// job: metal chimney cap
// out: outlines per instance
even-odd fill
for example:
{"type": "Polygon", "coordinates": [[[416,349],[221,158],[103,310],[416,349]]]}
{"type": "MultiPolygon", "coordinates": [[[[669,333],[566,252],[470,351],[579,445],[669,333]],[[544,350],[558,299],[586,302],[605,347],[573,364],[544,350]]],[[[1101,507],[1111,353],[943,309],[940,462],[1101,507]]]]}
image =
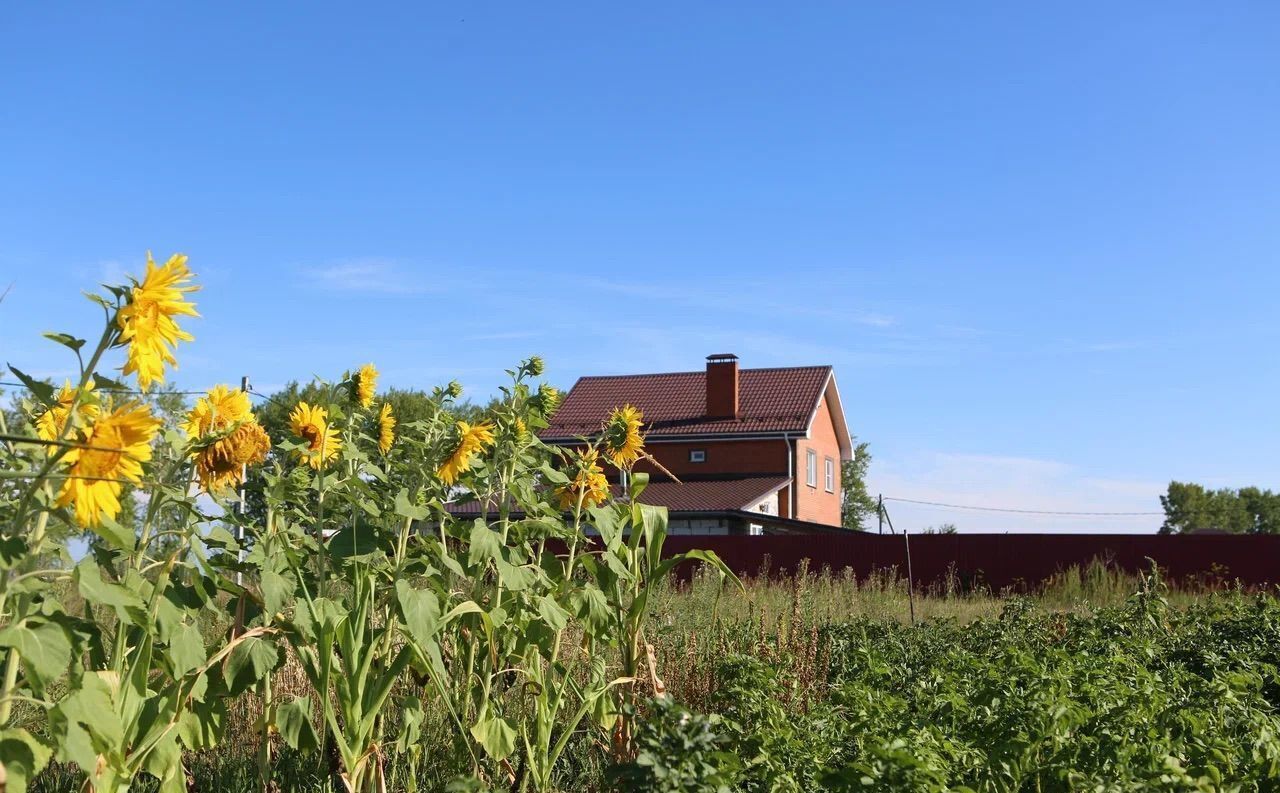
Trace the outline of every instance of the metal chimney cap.
{"type": "Polygon", "coordinates": [[[738,355],[731,353],[720,353],[706,356],[706,361],[713,363],[724,363],[736,361],[738,360],[738,355]]]}

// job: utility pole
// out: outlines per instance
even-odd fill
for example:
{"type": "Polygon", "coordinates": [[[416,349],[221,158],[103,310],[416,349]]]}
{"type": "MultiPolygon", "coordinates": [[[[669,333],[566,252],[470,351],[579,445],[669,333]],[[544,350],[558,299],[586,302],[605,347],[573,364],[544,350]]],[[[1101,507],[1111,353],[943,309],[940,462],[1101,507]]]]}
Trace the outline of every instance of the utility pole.
{"type": "Polygon", "coordinates": [[[877,504],[878,528],[878,534],[883,534],[884,520],[883,495],[878,493],[877,504]]]}

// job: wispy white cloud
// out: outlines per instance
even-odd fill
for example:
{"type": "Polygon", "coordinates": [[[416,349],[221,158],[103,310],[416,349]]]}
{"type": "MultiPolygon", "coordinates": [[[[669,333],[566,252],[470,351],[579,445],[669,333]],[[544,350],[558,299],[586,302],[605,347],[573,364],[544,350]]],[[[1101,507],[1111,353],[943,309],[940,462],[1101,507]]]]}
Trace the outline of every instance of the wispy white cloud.
{"type": "Polygon", "coordinates": [[[330,264],[306,269],[306,273],[315,286],[327,290],[373,294],[417,294],[437,290],[417,276],[407,272],[395,262],[381,259],[367,259],[330,264]]]}
{"type": "Polygon", "coordinates": [[[515,330],[474,334],[463,337],[464,341],[487,341],[518,340],[538,337],[545,334],[534,330],[515,330]]]}
{"type": "Polygon", "coordinates": [[[1165,483],[1131,478],[1098,476],[1069,463],[1034,458],[969,453],[929,452],[903,459],[875,458],[869,478],[869,488],[888,497],[936,503],[932,505],[890,500],[886,502],[895,527],[914,532],[949,522],[964,532],[1154,532],[1161,523],[1160,515],[1091,515],[1035,514],[1039,512],[1077,513],[1082,512],[1160,512],[1158,497],[1165,483]],[[962,507],[980,507],[993,509],[966,509],[962,507]]]}

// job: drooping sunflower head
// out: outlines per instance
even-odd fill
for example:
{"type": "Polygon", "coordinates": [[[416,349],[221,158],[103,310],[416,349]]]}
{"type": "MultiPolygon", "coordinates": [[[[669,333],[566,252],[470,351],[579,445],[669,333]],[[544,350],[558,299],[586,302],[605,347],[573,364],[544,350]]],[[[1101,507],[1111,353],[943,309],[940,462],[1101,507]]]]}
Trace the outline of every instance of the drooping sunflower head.
{"type": "Polygon", "coordinates": [[[380,450],[384,455],[389,452],[394,442],[396,421],[390,403],[384,403],[381,408],[378,419],[378,445],[380,450]]]}
{"type": "MultiPolygon", "coordinates": [[[[47,441],[53,441],[62,436],[66,422],[76,401],[76,389],[66,380],[55,396],[55,404],[38,415],[35,422],[37,437],[47,441]]],[[[77,412],[82,422],[91,423],[99,414],[100,410],[93,380],[89,380],[77,406],[77,412]]]]}
{"type": "Polygon", "coordinates": [[[304,402],[299,402],[290,415],[290,425],[292,432],[306,443],[306,447],[296,450],[297,457],[317,470],[337,458],[341,449],[341,440],[337,432],[329,424],[326,408],[318,406],[313,407],[304,402]]]}
{"type": "Polygon", "coordinates": [[[437,474],[446,485],[454,484],[462,472],[470,468],[475,454],[492,445],[494,441],[494,428],[492,422],[482,422],[472,425],[465,421],[458,420],[455,427],[457,440],[453,451],[437,470],[437,474]]]}
{"type": "Polygon", "coordinates": [[[620,468],[630,468],[643,454],[644,440],[641,433],[643,414],[631,405],[627,405],[622,408],[615,409],[605,424],[603,430],[603,441],[606,455],[611,462],[620,468]]]}
{"type": "Polygon", "coordinates": [[[146,274],[141,282],[135,281],[127,303],[117,313],[117,323],[120,329],[119,343],[128,345],[127,361],[122,371],[126,374],[137,373],[139,387],[145,391],[154,383],[164,383],[165,365],[176,366],[173,349],[179,341],[192,341],[193,337],[178,326],[175,317],[182,315],[198,316],[194,304],[186,300],[186,294],[200,289],[189,283],[193,276],[186,264],[187,256],[179,254],[173,256],[163,265],[157,266],[148,252],[146,274]]]}
{"type": "Polygon", "coordinates": [[[152,458],[151,444],[162,422],[153,416],[149,406],[138,402],[129,402],[115,409],[100,413],[94,422],[81,432],[82,448],[72,448],[61,460],[69,469],[57,502],[62,508],[73,503],[76,522],[83,527],[94,528],[101,525],[103,517],[115,518],[120,512],[119,494],[124,483],[141,484],[142,464],[152,458]]]}
{"type": "Polygon", "coordinates": [[[609,499],[610,489],[608,481],[598,462],[598,452],[594,449],[588,449],[577,461],[578,469],[569,484],[556,488],[560,509],[565,510],[576,509],[580,500],[583,509],[599,505],[609,499]]]}
{"type": "Polygon", "coordinates": [[[369,363],[361,367],[352,378],[353,395],[358,404],[363,408],[369,408],[374,400],[379,372],[373,364],[369,363]]]}
{"type": "Polygon", "coordinates": [[[227,386],[217,385],[198,401],[188,415],[184,429],[193,442],[197,475],[203,489],[211,493],[230,489],[242,483],[245,466],[257,464],[263,461],[270,449],[270,440],[252,412],[247,392],[230,390],[227,386]]]}
{"type": "Polygon", "coordinates": [[[534,404],[535,409],[544,417],[549,418],[555,411],[559,405],[561,396],[558,389],[546,383],[539,384],[535,397],[531,400],[534,404]]]}

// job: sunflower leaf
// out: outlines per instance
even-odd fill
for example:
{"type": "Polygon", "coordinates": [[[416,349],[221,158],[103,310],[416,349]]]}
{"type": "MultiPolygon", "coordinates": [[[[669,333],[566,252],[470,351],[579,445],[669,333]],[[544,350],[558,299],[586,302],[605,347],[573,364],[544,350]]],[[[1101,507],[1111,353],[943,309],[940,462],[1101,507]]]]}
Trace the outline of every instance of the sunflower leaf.
{"type": "Polygon", "coordinates": [[[41,334],[46,338],[69,348],[77,352],[84,346],[87,340],[74,337],[69,334],[57,332],[46,332],[41,334]]]}
{"type": "Polygon", "coordinates": [[[9,363],[8,368],[36,398],[46,406],[51,407],[56,404],[54,388],[49,384],[36,379],[25,373],[9,363]]]}

